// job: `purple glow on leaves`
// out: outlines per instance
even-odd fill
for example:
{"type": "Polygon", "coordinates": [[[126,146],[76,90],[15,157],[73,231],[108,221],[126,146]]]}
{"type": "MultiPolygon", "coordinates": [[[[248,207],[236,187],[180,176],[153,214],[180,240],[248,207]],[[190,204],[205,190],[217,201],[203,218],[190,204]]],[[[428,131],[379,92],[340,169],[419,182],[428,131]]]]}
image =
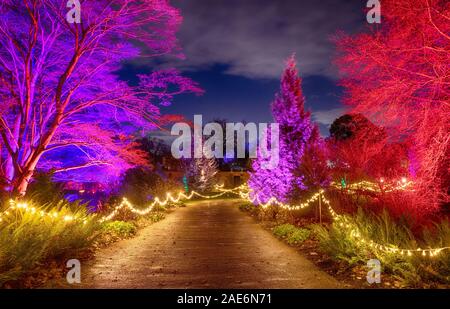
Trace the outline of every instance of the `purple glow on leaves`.
{"type": "Polygon", "coordinates": [[[160,106],[168,106],[175,95],[188,92],[197,93],[202,92],[195,83],[171,69],[139,76],[139,85],[133,86],[120,80],[116,73],[124,62],[139,56],[154,57],[169,53],[179,53],[175,36],[182,19],[178,10],[170,6],[166,0],[152,1],[117,0],[112,2],[98,1],[83,1],[81,13],[81,24],[70,24],[65,21],[66,1],[3,1],[0,5],[0,80],[0,132],[1,136],[0,153],[1,162],[0,175],[5,181],[6,189],[24,193],[36,169],[47,170],[52,169],[58,179],[71,179],[108,182],[129,167],[139,164],[147,164],[145,154],[137,149],[133,139],[136,134],[159,127],[170,119],[161,115],[160,106]]]}
{"type": "Polygon", "coordinates": [[[272,113],[276,122],[280,124],[279,163],[277,168],[270,170],[261,168],[262,164],[266,159],[259,157],[255,159],[252,166],[253,172],[250,173],[249,186],[259,197],[262,202],[267,202],[270,197],[274,197],[282,202],[286,202],[291,198],[294,188],[305,189],[303,176],[296,175],[295,171],[299,169],[301,161],[307,142],[310,138],[314,127],[311,123],[310,118],[310,114],[304,110],[304,100],[301,87],[301,79],[298,74],[294,57],[291,57],[287,62],[286,68],[282,77],[280,92],[276,96],[275,100],[272,105],[272,113]]]}

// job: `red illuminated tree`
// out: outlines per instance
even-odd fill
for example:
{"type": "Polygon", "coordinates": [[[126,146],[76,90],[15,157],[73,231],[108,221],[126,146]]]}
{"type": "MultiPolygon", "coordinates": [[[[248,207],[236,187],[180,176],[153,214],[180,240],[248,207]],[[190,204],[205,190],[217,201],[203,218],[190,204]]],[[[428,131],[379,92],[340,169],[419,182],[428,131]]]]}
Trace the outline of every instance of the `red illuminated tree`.
{"type": "Polygon", "coordinates": [[[353,182],[364,179],[372,181],[378,181],[381,179],[388,181],[397,181],[402,177],[407,176],[408,172],[407,145],[403,143],[395,142],[390,141],[385,129],[377,126],[370,122],[367,118],[360,114],[347,114],[340,117],[334,121],[330,128],[330,137],[328,140],[328,145],[334,173],[337,181],[343,178],[348,181],[353,182]]]}
{"type": "Polygon", "coordinates": [[[330,169],[328,165],[329,154],[328,153],[325,141],[321,138],[318,126],[315,124],[310,138],[307,144],[299,167],[295,174],[303,177],[304,184],[308,190],[316,192],[316,191],[329,185],[330,179],[330,169]]]}
{"type": "Polygon", "coordinates": [[[40,0],[11,1],[0,2],[0,130],[0,175],[6,184],[6,189],[24,193],[35,169],[51,169],[58,175],[67,176],[90,177],[107,181],[133,165],[145,163],[144,152],[138,150],[130,137],[138,130],[144,131],[158,127],[171,119],[160,116],[160,106],[168,105],[174,95],[186,92],[200,92],[199,88],[189,79],[179,76],[178,72],[171,69],[138,76],[140,81],[134,86],[119,79],[117,73],[124,61],[139,57],[154,57],[178,50],[175,34],[182,19],[178,10],[170,6],[166,0],[143,0],[81,1],[81,23],[69,23],[66,19],[66,1],[40,0]]]}
{"type": "Polygon", "coordinates": [[[342,35],[338,36],[337,43],[340,54],[337,62],[344,76],[343,84],[346,89],[346,102],[353,107],[353,112],[361,113],[367,116],[377,124],[386,128],[390,139],[410,143],[411,174],[416,176],[416,191],[422,199],[423,211],[434,210],[441,202],[448,202],[450,129],[449,119],[450,108],[450,3],[445,0],[385,0],[382,7],[382,23],[371,31],[353,36],[342,35]]]}

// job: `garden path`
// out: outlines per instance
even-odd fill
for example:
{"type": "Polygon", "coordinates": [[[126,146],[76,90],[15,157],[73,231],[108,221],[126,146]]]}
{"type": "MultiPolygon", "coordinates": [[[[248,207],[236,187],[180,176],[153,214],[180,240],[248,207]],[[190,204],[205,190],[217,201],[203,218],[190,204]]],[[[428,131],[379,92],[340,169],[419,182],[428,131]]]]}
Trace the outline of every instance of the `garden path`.
{"type": "Polygon", "coordinates": [[[337,288],[344,287],[338,281],[319,269],[298,251],[275,238],[270,232],[262,228],[255,220],[238,209],[238,200],[209,200],[208,201],[192,202],[168,215],[165,219],[139,231],[136,237],[116,243],[109,247],[98,252],[95,259],[82,266],[82,287],[91,288],[337,288]]]}

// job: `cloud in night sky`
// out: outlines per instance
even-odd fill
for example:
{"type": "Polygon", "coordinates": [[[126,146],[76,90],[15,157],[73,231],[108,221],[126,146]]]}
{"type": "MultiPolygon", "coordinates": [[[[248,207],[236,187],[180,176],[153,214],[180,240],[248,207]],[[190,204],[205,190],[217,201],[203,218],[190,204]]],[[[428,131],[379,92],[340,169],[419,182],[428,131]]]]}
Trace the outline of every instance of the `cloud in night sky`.
{"type": "Polygon", "coordinates": [[[337,108],[325,110],[321,110],[312,112],[312,120],[316,122],[327,127],[328,127],[332,124],[335,119],[345,114],[346,109],[347,108],[343,107],[341,108],[337,108]]]}
{"type": "Polygon", "coordinates": [[[349,33],[361,32],[367,24],[365,13],[366,0],[170,0],[171,4],[179,8],[184,19],[177,36],[186,59],[167,56],[150,59],[137,59],[125,66],[121,73],[123,80],[135,80],[136,74],[143,74],[160,68],[175,67],[181,70],[183,74],[199,83],[206,92],[200,97],[185,95],[175,98],[173,105],[165,108],[164,112],[183,115],[188,119],[192,119],[194,114],[202,114],[208,121],[219,118],[235,122],[244,120],[252,122],[272,122],[270,104],[279,88],[279,80],[282,73],[285,61],[292,53],[296,53],[300,74],[303,79],[302,87],[306,100],[306,108],[312,112],[312,119],[318,123],[323,135],[327,135],[329,126],[335,119],[345,113],[345,109],[341,102],[342,88],[337,85],[337,74],[332,63],[335,47],[331,39],[339,30],[349,33]]]}
{"type": "Polygon", "coordinates": [[[365,16],[363,12],[365,1],[319,0],[285,0],[281,1],[269,0],[195,0],[187,1],[173,0],[172,4],[180,8],[184,17],[184,21],[178,36],[187,60],[174,62],[180,69],[190,71],[205,70],[216,64],[224,64],[228,67],[225,73],[252,78],[279,78],[285,60],[292,52],[296,53],[301,75],[322,75],[334,78],[335,74],[331,61],[334,47],[329,38],[339,30],[351,31],[359,29],[365,16]]]}

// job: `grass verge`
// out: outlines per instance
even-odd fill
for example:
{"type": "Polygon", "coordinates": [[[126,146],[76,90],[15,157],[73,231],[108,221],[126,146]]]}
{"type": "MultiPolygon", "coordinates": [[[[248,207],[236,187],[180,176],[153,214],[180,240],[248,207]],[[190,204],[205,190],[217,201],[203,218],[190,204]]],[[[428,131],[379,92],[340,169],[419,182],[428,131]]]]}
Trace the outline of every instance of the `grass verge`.
{"type": "Polygon", "coordinates": [[[176,206],[158,207],[145,216],[138,216],[132,215],[125,210],[117,216],[115,221],[99,222],[97,215],[88,214],[85,205],[60,200],[45,204],[31,201],[27,203],[27,207],[14,207],[1,215],[0,226],[0,287],[7,288],[30,288],[42,286],[47,281],[64,277],[67,271],[65,263],[68,259],[77,258],[84,261],[92,258],[95,250],[105,247],[119,240],[133,237],[139,229],[164,219],[176,206]]]}
{"type": "Polygon", "coordinates": [[[405,223],[393,221],[386,212],[378,216],[360,211],[353,216],[344,216],[346,225],[341,226],[337,221],[327,227],[316,225],[312,226],[314,233],[319,242],[322,249],[334,259],[345,261],[349,266],[365,264],[371,258],[380,260],[382,268],[382,273],[392,275],[399,280],[406,287],[439,287],[450,286],[450,255],[448,251],[443,251],[432,257],[416,253],[409,255],[398,252],[387,252],[371,245],[366,241],[360,239],[370,240],[383,245],[389,244],[393,250],[404,248],[411,249],[445,247],[450,243],[450,224],[446,221],[439,222],[422,231],[421,235],[415,235],[405,223]],[[354,230],[358,230],[362,237],[354,238],[354,230]]]}
{"type": "Polygon", "coordinates": [[[74,211],[74,205],[59,200],[56,205],[49,205],[37,206],[32,202],[28,204],[28,209],[19,208],[11,209],[3,216],[0,225],[0,286],[9,281],[17,280],[26,273],[31,271],[49,258],[61,258],[68,255],[75,251],[82,250],[92,245],[99,232],[99,225],[96,219],[87,213],[82,205],[74,211]],[[52,215],[43,215],[43,211],[52,215]]]}
{"type": "Polygon", "coordinates": [[[392,244],[394,248],[432,248],[448,246],[450,242],[450,227],[448,221],[438,222],[423,231],[421,235],[414,234],[406,222],[395,222],[386,212],[379,215],[365,213],[360,210],[357,214],[344,216],[347,226],[342,227],[337,223],[328,223],[321,225],[315,223],[315,218],[311,217],[292,218],[270,208],[264,210],[249,203],[244,203],[238,207],[259,221],[277,237],[296,247],[318,266],[350,287],[363,288],[450,288],[450,255],[448,251],[443,251],[434,257],[424,256],[417,254],[411,256],[394,253],[389,253],[376,249],[351,235],[356,228],[364,239],[370,239],[380,244],[392,244]],[[370,285],[366,281],[366,276],[369,269],[367,263],[371,258],[380,260],[382,268],[382,283],[370,285]]]}

